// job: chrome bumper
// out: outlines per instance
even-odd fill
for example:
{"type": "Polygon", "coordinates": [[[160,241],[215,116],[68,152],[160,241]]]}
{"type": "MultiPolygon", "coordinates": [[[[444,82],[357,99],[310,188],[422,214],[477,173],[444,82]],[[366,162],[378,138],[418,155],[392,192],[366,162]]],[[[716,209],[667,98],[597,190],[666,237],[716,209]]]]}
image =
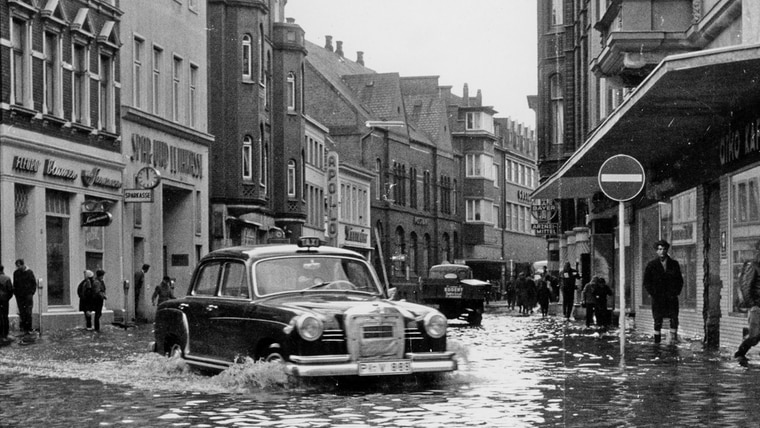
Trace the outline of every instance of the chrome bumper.
{"type": "MultiPolygon", "coordinates": [[[[285,371],[290,375],[298,377],[341,376],[359,376],[359,365],[364,361],[352,361],[350,355],[325,355],[323,356],[291,356],[289,361],[285,363],[285,371]]],[[[403,360],[409,362],[412,374],[419,373],[447,372],[458,370],[454,352],[442,352],[440,353],[407,353],[403,360]]],[[[404,375],[400,373],[388,373],[375,375],[404,375]]],[[[383,360],[367,360],[370,362],[383,360]]]]}

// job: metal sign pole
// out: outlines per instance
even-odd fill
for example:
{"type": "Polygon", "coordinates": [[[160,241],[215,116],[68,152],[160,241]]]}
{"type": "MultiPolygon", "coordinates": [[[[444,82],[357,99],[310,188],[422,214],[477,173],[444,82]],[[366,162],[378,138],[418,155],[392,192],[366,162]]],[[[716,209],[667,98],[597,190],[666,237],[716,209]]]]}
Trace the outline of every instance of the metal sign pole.
{"type": "Polygon", "coordinates": [[[625,263],[625,232],[624,227],[625,223],[624,218],[624,202],[619,200],[618,219],[618,234],[619,256],[619,284],[618,289],[619,299],[619,334],[621,365],[624,361],[625,347],[625,263]]]}

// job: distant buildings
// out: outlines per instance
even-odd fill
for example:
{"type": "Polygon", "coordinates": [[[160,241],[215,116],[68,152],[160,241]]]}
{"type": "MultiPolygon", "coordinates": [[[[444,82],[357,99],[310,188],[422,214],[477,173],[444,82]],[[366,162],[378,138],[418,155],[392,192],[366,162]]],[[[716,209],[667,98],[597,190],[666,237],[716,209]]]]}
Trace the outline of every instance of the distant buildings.
{"type": "Polygon", "coordinates": [[[535,137],[531,129],[507,119],[493,118],[497,112],[482,103],[481,94],[456,96],[434,76],[401,77],[396,73],[377,73],[365,66],[361,51],[353,61],[345,57],[341,40],[318,46],[306,41],[304,30],[285,15],[285,0],[179,0],[168,2],[141,0],[9,0],[0,2],[0,53],[4,70],[0,82],[0,195],[6,203],[0,209],[0,257],[10,275],[13,260],[23,257],[39,279],[34,325],[43,329],[80,325],[76,289],[84,270],[105,269],[107,286],[106,317],[124,322],[153,319],[149,296],[165,274],[175,279],[176,294],[184,293],[195,263],[208,251],[225,246],[290,242],[303,235],[316,235],[328,243],[362,252],[394,283],[412,282],[442,261],[470,263],[483,280],[508,278],[517,265],[543,257],[543,240],[532,235],[529,193],[535,186],[535,137]],[[145,263],[151,265],[142,290],[136,290],[134,273],[145,263]]]}

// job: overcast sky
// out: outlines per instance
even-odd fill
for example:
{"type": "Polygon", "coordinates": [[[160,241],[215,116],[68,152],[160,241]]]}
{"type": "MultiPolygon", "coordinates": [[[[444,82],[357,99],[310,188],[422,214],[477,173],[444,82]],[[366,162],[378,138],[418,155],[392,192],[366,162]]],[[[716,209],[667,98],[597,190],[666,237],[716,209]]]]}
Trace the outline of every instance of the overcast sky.
{"type": "Polygon", "coordinates": [[[481,90],[484,104],[497,110],[496,117],[510,117],[535,129],[535,113],[528,108],[527,97],[536,93],[536,0],[287,0],[285,15],[294,19],[305,30],[307,40],[324,47],[325,35],[333,35],[333,41],[343,41],[344,56],[356,61],[356,51],[364,51],[365,66],[377,72],[397,72],[402,76],[438,75],[440,85],[450,85],[454,94],[461,97],[464,83],[468,84],[471,97],[481,90]]]}

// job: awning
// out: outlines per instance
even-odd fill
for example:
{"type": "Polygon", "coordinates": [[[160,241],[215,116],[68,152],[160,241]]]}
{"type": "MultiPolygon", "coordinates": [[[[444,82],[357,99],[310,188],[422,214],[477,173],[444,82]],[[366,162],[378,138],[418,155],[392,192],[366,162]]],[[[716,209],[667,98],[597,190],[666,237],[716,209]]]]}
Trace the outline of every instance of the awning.
{"type": "Polygon", "coordinates": [[[598,171],[604,161],[615,154],[627,154],[639,160],[645,168],[667,168],[671,174],[691,174],[697,177],[718,164],[718,139],[725,134],[734,113],[755,108],[760,100],[760,45],[741,45],[666,57],[655,69],[613,113],[599,125],[580,148],[553,174],[530,195],[536,199],[565,199],[590,197],[600,190],[597,180],[598,171]],[[678,160],[685,157],[697,159],[681,172],[678,160]]]}

